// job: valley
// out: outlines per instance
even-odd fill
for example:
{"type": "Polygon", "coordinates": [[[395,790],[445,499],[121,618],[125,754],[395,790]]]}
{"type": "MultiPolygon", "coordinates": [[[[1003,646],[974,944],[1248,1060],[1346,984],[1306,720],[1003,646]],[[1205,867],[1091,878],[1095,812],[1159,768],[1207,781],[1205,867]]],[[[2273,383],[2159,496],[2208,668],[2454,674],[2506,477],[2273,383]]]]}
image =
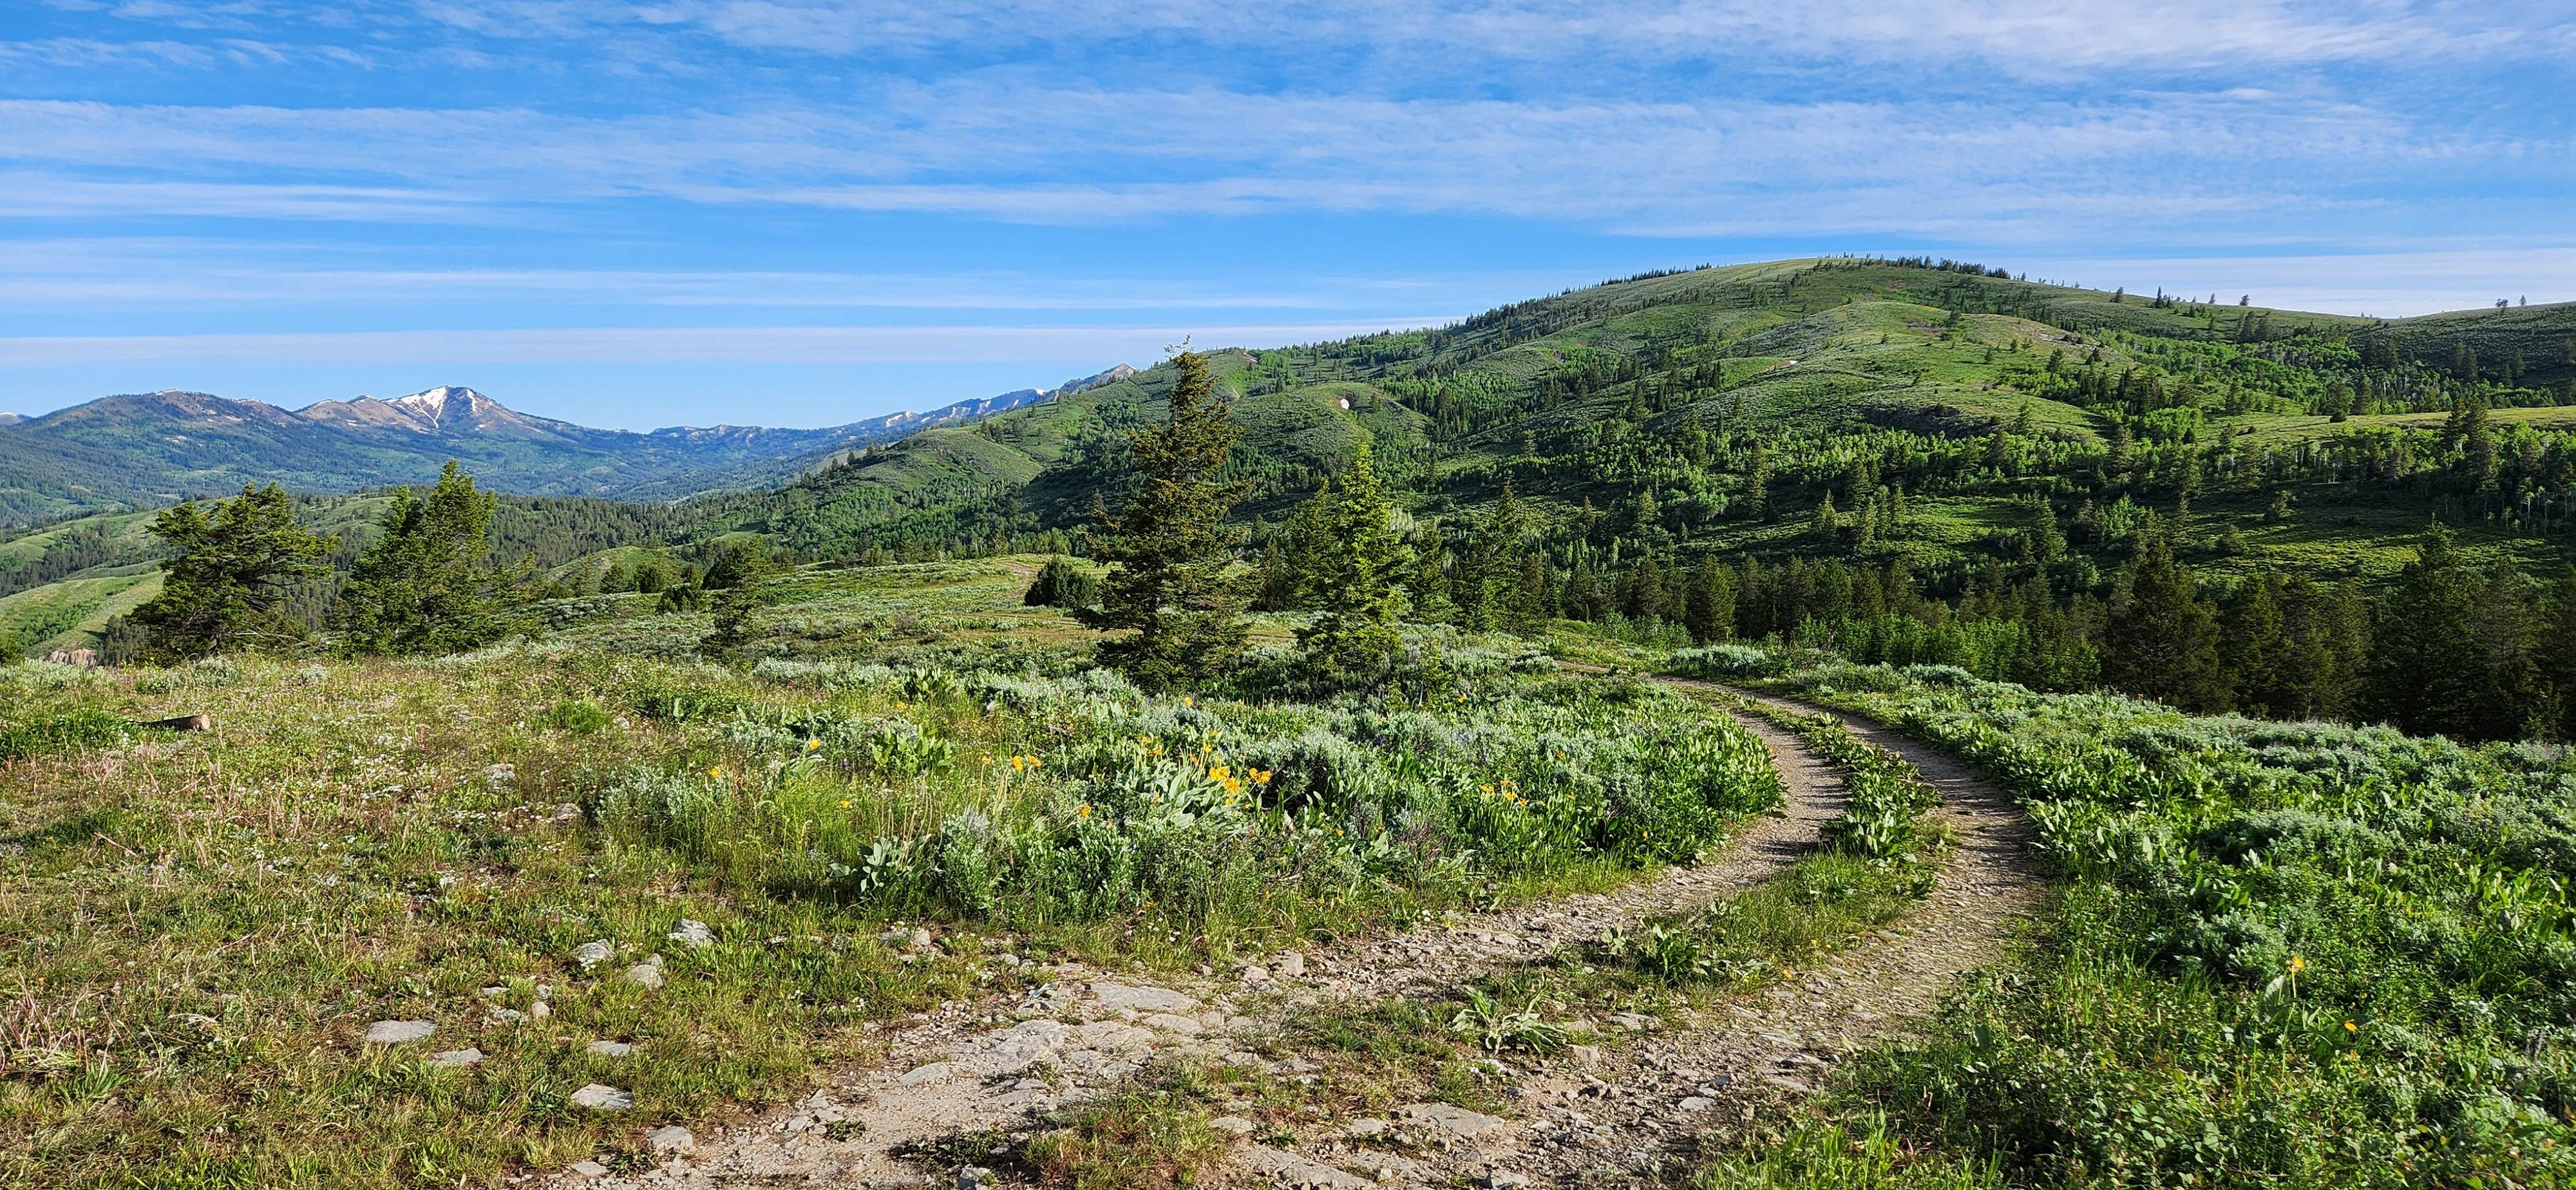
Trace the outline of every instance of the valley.
{"type": "Polygon", "coordinates": [[[1190,355],[811,459],[770,479],[641,501],[529,490],[464,460],[411,487],[294,481],[178,505],[65,514],[0,539],[0,625],[26,654],[90,647],[108,664],[0,664],[0,964],[23,993],[0,1010],[0,1180],[23,1185],[700,1186],[1943,1187],[2550,1185],[2573,1179],[2576,833],[2562,502],[2576,486],[2576,361],[2548,354],[2576,311],[2546,306],[2382,322],[2037,285],[1955,262],[1828,259],[1649,274],[1403,335],[1190,355]]]}

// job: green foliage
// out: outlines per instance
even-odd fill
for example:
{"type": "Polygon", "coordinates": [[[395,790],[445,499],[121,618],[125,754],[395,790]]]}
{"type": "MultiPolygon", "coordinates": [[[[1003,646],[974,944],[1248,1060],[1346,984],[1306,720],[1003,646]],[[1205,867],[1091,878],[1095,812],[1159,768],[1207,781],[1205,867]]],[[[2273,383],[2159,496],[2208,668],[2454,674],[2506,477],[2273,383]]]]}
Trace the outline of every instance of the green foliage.
{"type": "Polygon", "coordinates": [[[1911,1130],[2031,1182],[2087,1184],[2543,1185],[2570,1178],[2576,1059],[2564,1031],[2576,922],[2564,899],[2576,838],[2567,832],[2576,768],[2550,752],[2471,749],[2385,730],[2192,718],[2149,704],[2096,696],[2041,695],[1956,674],[1823,667],[1792,679],[1813,696],[1865,711],[1958,751],[2008,783],[2023,798],[2044,856],[2073,887],[2063,921],[2025,971],[2005,972],[1974,987],[1922,1047],[1885,1051],[1864,1066],[1856,1091],[1891,1111],[1905,1110],[1911,1130]]]}
{"type": "Polygon", "coordinates": [[[1361,443],[1350,471],[1335,484],[1330,482],[1302,510],[1295,530],[1302,542],[1300,584],[1306,605],[1319,610],[1312,622],[1297,629],[1296,637],[1312,670],[1360,685],[1372,685],[1387,672],[1398,646],[1397,617],[1405,607],[1401,581],[1407,559],[1392,526],[1393,509],[1372,468],[1369,445],[1361,443]]]}
{"type": "Polygon", "coordinates": [[[1186,350],[1176,357],[1166,423],[1131,434],[1130,449],[1138,485],[1115,517],[1101,509],[1094,517],[1099,534],[1092,556],[1115,567],[1104,584],[1100,607],[1078,609],[1075,617],[1093,628],[1134,632],[1101,645],[1101,657],[1151,691],[1206,679],[1223,670],[1243,644],[1245,629],[1241,617],[1250,598],[1243,581],[1229,572],[1236,534],[1225,526],[1227,514],[1249,485],[1218,479],[1238,435],[1223,404],[1217,400],[1203,358],[1186,350]]]}
{"type": "Polygon", "coordinates": [[[46,754],[108,746],[123,740],[129,727],[125,719],[97,709],[79,709],[20,720],[14,716],[0,720],[0,760],[11,760],[46,754]]]}
{"type": "Polygon", "coordinates": [[[286,613],[296,582],[324,571],[321,559],[335,543],[314,535],[297,522],[294,504],[274,483],[263,490],[245,486],[239,496],[202,510],[191,500],[161,512],[150,530],[168,547],[160,592],[133,612],[129,619],[146,633],[146,654],[157,659],[186,659],[239,649],[283,644],[303,637],[303,625],[286,613]]]}
{"type": "Polygon", "coordinates": [[[507,614],[520,600],[516,589],[528,566],[506,573],[485,565],[496,496],[476,490],[474,480],[451,460],[425,499],[408,488],[396,488],[376,540],[359,556],[342,588],[331,618],[344,650],[354,654],[443,653],[481,647],[517,626],[507,614]]]}
{"type": "Polygon", "coordinates": [[[1024,605],[1071,609],[1091,607],[1100,600],[1101,586],[1099,577],[1090,570],[1068,557],[1049,558],[1023,596],[1024,605]]]}

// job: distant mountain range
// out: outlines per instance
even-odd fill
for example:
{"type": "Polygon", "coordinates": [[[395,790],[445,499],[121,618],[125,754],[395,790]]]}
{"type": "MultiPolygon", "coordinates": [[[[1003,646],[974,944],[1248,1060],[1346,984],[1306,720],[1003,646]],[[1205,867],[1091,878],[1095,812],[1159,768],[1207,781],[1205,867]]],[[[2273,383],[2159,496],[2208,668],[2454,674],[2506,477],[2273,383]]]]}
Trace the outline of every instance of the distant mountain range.
{"type": "Polygon", "coordinates": [[[40,416],[0,415],[0,524],[120,507],[149,507],[193,495],[228,492],[247,482],[278,482],[296,491],[325,493],[433,478],[446,459],[459,459],[488,487],[526,495],[580,495],[650,500],[777,483],[842,452],[1047,401],[1131,376],[1135,369],[1122,365],[1048,389],[1032,389],[816,429],[741,426],[671,427],[644,433],[597,429],[515,411],[471,388],[446,385],[391,399],[326,400],[297,410],[183,390],[111,396],[40,416]]]}

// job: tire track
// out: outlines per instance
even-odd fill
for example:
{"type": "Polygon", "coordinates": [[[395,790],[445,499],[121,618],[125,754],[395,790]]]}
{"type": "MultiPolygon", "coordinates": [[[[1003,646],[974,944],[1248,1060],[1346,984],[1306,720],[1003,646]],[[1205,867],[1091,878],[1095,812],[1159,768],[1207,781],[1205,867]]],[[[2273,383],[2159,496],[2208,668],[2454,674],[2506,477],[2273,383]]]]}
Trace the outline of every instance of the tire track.
{"type": "MultiPolygon", "coordinates": [[[[1443,996],[1470,977],[1539,962],[1559,948],[1658,916],[1700,907],[1778,874],[1813,849],[1821,826],[1842,812],[1846,794],[1840,778],[1786,730],[1726,708],[1767,747],[1786,791],[1783,809],[1748,820],[1710,863],[1668,869],[1625,887],[1451,918],[1412,931],[1368,938],[1247,969],[1233,980],[1144,978],[1069,964],[1043,970],[1050,982],[1025,997],[947,1006],[888,1036],[885,1062],[842,1074],[833,1085],[752,1122],[666,1148],[649,1170],[613,1172],[595,1159],[551,1175],[545,1184],[569,1188],[687,1187],[707,1190],[796,1185],[886,1187],[953,1183],[959,1153],[948,1145],[936,1161],[918,1159],[921,1147],[964,1134],[1026,1137],[1059,1107],[1113,1087],[1155,1054],[1175,1054],[1299,1073],[1297,1060],[1271,1062],[1248,1051],[1257,1039],[1326,1007],[1429,994],[1443,996]]],[[[1292,1183],[1350,1175],[1253,1145],[1237,1154],[1271,1166],[1274,1180],[1292,1183]]]]}

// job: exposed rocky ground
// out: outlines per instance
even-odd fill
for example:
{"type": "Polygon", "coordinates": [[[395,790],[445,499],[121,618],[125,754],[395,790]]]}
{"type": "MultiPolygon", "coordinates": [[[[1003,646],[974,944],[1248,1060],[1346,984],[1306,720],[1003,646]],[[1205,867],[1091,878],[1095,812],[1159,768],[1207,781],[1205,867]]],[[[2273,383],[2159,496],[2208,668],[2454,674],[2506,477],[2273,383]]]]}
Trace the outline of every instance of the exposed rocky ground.
{"type": "MultiPolygon", "coordinates": [[[[658,1166],[587,1161],[541,1178],[556,1187],[926,1186],[980,1183],[979,1149],[1029,1135],[1052,1109],[1111,1088],[1155,1054],[1193,1055],[1297,1078],[1312,1065],[1255,1051],[1284,1022],[1322,1006],[1441,995],[1471,976],[1537,960],[1559,948],[1653,916],[1696,907],[1754,884],[1794,863],[1843,804],[1841,781],[1792,734],[1748,716],[1771,749],[1789,791],[1785,812],[1756,820],[1709,864],[1674,869],[1617,891],[1467,915],[1309,955],[1282,955],[1223,977],[1141,979],[1069,964],[1030,972],[1043,982],[1023,995],[952,1004],[889,1035],[885,1059],[756,1122],[702,1138],[668,1127],[648,1136],[658,1166]]],[[[1639,1185],[1686,1152],[1695,1133],[1764,1096],[1803,1093],[1843,1052],[1926,1011],[1960,972],[1990,961],[2040,896],[2010,799],[1954,761],[1891,733],[1855,722],[1854,731],[1911,759],[1949,800],[1941,815],[1962,840],[1930,901],[1896,929],[1746,1003],[1723,1004],[1671,1028],[1647,1017],[1613,1023],[1634,1033],[1624,1044],[1578,1048],[1571,1058],[1507,1072],[1510,1118],[1427,1101],[1271,1144],[1253,1143],[1248,1121],[1221,1117],[1218,1130],[1243,1137],[1226,1177],[1247,1184],[1322,1186],[1639,1185]]]]}

